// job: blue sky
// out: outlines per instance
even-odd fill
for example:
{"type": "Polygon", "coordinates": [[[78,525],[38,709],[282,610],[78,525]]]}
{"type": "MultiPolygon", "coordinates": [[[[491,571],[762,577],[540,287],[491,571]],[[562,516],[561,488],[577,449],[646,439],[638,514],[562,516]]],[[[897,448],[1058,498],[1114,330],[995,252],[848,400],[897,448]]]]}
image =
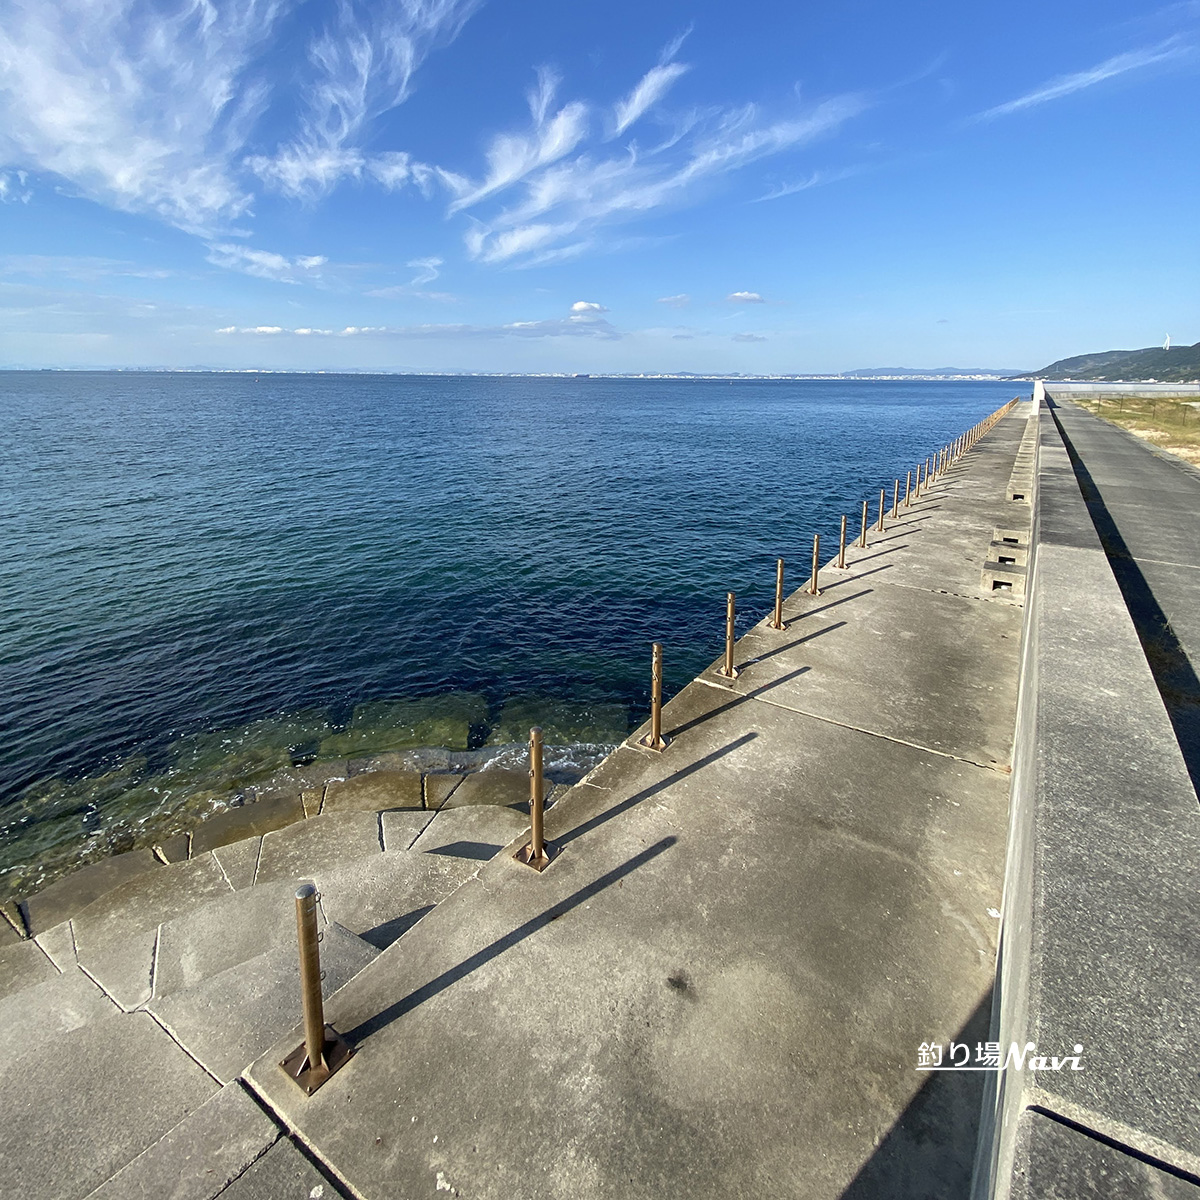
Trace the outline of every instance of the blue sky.
{"type": "Polygon", "coordinates": [[[1200,3],[1024,2],[1003,4],[843,2],[561,4],[535,0],[215,0],[144,3],[101,0],[0,0],[0,366],[185,366],[423,370],[821,372],[883,365],[1033,367],[1081,351],[1200,340],[1200,86],[1200,3]]]}

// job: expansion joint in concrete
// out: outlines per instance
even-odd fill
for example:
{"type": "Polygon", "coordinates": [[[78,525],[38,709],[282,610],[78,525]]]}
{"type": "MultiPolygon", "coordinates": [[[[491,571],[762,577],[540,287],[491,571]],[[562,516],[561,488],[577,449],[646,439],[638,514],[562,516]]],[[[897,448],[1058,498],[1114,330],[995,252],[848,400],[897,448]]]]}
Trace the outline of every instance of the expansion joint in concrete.
{"type": "Polygon", "coordinates": [[[291,1142],[331,1184],[352,1200],[367,1200],[366,1196],[352,1185],[319,1151],[309,1139],[273,1105],[266,1095],[258,1088],[253,1079],[243,1075],[237,1079],[262,1110],[289,1138],[291,1142]]]}
{"type": "Polygon", "coordinates": [[[1052,1093],[1033,1086],[1025,1093],[1025,1108],[1039,1113],[1084,1135],[1196,1185],[1200,1185],[1200,1157],[1174,1144],[1162,1140],[1052,1093]]]}
{"type": "Polygon", "coordinates": [[[696,681],[722,692],[741,697],[746,700],[765,704],[771,707],[803,716],[886,742],[903,746],[1006,776],[1011,775],[1011,768],[995,763],[984,763],[934,748],[837,720],[809,711],[756,695],[747,695],[725,685],[701,678],[696,681]]]}
{"type": "Polygon", "coordinates": [[[134,1011],[143,1012],[155,1022],[187,1058],[192,1062],[220,1087],[224,1086],[221,1080],[202,1060],[198,1058],[169,1025],[156,1013],[144,1006],[134,1011]]]}

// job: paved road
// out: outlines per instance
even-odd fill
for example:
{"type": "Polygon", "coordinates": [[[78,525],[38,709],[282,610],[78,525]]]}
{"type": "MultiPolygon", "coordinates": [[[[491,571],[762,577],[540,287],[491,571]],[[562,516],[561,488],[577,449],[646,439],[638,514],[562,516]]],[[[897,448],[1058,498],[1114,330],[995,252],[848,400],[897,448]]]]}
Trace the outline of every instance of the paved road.
{"type": "Polygon", "coordinates": [[[1053,413],[1066,440],[1085,498],[1134,621],[1176,733],[1194,786],[1200,791],[1200,507],[1200,472],[1115,426],[1089,414],[1068,400],[1052,401],[1053,413]]]}

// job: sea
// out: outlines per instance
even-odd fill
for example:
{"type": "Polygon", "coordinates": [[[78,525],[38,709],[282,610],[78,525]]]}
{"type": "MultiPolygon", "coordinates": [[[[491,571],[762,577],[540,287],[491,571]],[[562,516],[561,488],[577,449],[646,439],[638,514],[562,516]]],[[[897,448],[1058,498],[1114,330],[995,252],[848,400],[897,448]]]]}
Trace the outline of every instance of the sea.
{"type": "Polygon", "coordinates": [[[391,753],[431,770],[521,763],[530,725],[544,727],[552,778],[577,779],[646,717],[652,641],[664,644],[666,695],[681,688],[721,652],[727,591],[736,592],[739,631],[758,621],[772,604],[776,558],[785,558],[788,591],[806,579],[814,533],[835,550],[840,515],[856,529],[861,502],[892,481],[1024,388],[1012,382],[491,377],[333,374],[7,371],[0,381],[0,900],[25,894],[81,862],[153,842],[245,797],[257,783],[306,764],[391,753]]]}

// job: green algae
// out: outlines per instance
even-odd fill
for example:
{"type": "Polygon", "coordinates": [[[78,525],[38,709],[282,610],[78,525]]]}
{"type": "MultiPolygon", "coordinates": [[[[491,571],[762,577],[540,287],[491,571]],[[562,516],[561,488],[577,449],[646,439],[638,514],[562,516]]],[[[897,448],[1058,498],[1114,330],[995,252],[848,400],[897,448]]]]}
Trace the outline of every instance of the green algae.
{"type": "Polygon", "coordinates": [[[518,697],[507,701],[503,706],[488,738],[488,745],[501,745],[528,740],[531,726],[541,726],[545,744],[560,745],[589,744],[610,744],[624,740],[629,731],[629,720],[627,707],[618,704],[573,702],[541,697],[518,697]]]}
{"type": "Polygon", "coordinates": [[[477,693],[453,692],[427,699],[366,702],[357,706],[346,729],[323,739],[319,747],[318,758],[348,757],[371,753],[431,746],[465,750],[471,743],[473,729],[486,725],[488,714],[487,700],[477,693]]]}

